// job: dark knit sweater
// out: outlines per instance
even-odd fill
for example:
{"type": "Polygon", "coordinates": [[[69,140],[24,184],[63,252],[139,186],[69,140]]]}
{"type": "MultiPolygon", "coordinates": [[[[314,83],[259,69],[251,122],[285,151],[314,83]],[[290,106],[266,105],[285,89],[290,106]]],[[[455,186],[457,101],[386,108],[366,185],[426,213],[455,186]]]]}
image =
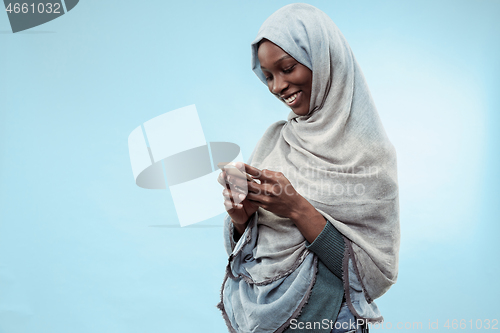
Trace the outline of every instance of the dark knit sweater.
{"type": "Polygon", "coordinates": [[[303,308],[300,315],[283,333],[330,332],[332,328],[325,328],[326,326],[330,327],[331,322],[335,322],[340,309],[344,294],[342,278],[342,265],[345,246],[342,234],[328,221],[323,230],[311,244],[306,241],[306,247],[318,256],[318,270],[315,283],[311,292],[310,298],[303,308]],[[306,329],[308,323],[313,326],[316,321],[316,327],[312,329],[306,329]],[[299,327],[305,327],[300,330],[299,327]]]}

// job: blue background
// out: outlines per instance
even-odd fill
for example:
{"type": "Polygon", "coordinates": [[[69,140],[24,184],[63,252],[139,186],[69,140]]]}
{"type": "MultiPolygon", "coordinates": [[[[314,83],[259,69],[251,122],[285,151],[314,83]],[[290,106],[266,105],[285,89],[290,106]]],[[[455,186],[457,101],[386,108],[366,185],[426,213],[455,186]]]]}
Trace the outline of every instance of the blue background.
{"type": "MultiPolygon", "coordinates": [[[[26,31],[12,34],[6,12],[0,15],[0,332],[226,332],[226,326],[216,306],[227,258],[222,243],[221,215],[191,227],[180,228],[169,190],[145,190],[134,185],[126,141],[131,131],[145,121],[171,110],[195,103],[207,141],[227,141],[239,144],[246,160],[268,125],[287,116],[289,109],[277,101],[250,69],[250,44],[264,20],[288,1],[153,1],[135,2],[86,0],[58,19],[26,31]]],[[[473,1],[359,1],[309,1],[329,15],[345,35],[362,68],[388,134],[397,151],[402,233],[399,281],[377,303],[388,323],[421,322],[427,331],[429,322],[439,320],[439,331],[450,331],[443,327],[447,319],[484,320],[499,319],[499,166],[500,2],[491,0],[473,1]]]]}

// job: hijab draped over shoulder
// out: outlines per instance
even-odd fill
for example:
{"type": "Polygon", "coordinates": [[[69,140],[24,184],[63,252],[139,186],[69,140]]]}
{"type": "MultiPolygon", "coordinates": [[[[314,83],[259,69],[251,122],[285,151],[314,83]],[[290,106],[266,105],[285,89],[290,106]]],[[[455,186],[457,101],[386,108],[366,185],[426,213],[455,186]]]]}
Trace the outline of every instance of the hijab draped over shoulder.
{"type": "MultiPolygon", "coordinates": [[[[313,205],[318,211],[344,235],[349,251],[349,256],[354,262],[368,302],[381,296],[396,282],[398,270],[398,255],[400,240],[398,187],[395,149],[387,137],[363,74],[346,40],[336,25],[325,13],[311,5],[303,4],[292,4],[279,9],[265,21],[252,44],[252,68],[263,83],[267,84],[257,56],[258,43],[263,39],[271,41],[313,72],[310,106],[308,115],[299,116],[291,111],[286,121],[279,121],[271,125],[257,144],[248,163],[254,167],[282,171],[297,191],[313,205]]],[[[267,239],[272,243],[285,239],[284,234],[296,235],[293,225],[286,225],[288,230],[282,231],[278,239],[267,239]]],[[[265,237],[266,229],[261,229],[259,237],[265,237]]]]}

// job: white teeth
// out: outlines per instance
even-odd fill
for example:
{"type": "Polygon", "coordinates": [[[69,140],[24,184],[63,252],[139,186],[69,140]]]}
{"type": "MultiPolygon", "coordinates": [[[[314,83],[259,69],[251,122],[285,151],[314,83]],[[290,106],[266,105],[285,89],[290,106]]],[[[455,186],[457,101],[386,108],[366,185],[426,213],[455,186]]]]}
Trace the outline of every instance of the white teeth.
{"type": "Polygon", "coordinates": [[[297,93],[294,94],[288,98],[284,99],[287,103],[291,103],[296,99],[297,95],[297,93]]]}

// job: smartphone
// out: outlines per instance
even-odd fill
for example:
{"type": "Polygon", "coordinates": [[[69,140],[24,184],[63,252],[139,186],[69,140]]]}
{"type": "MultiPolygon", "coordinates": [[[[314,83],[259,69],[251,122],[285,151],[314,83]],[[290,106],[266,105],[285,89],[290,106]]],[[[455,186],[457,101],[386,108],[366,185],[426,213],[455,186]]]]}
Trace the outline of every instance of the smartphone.
{"type": "Polygon", "coordinates": [[[241,172],[239,169],[232,165],[229,165],[229,162],[221,162],[217,164],[219,168],[224,171],[229,175],[242,178],[246,178],[248,181],[252,182],[256,182],[249,174],[241,172]]]}

